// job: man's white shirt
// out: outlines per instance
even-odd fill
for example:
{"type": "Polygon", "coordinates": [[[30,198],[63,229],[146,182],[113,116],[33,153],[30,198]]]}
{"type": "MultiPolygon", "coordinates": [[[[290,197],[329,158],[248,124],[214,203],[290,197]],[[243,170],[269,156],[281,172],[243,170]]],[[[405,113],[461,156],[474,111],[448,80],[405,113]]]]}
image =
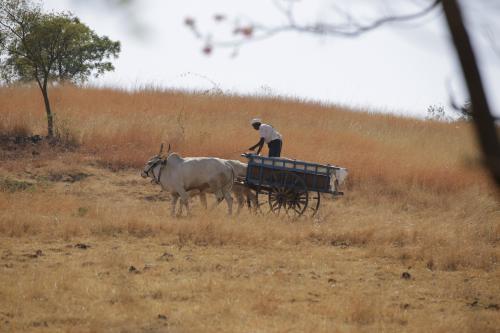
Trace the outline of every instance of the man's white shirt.
{"type": "Polygon", "coordinates": [[[272,141],[278,139],[282,139],[282,135],[271,126],[267,124],[261,124],[259,128],[259,133],[261,138],[264,138],[265,143],[267,144],[272,141]]]}

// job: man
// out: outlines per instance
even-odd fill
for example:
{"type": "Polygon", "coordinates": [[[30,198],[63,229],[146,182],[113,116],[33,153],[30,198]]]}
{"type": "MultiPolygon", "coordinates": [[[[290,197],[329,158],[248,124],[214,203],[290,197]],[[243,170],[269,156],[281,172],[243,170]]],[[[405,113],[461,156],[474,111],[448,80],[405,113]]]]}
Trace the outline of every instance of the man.
{"type": "Polygon", "coordinates": [[[256,154],[258,155],[262,149],[265,142],[268,145],[269,151],[268,157],[280,157],[282,146],[282,138],[281,134],[277,131],[270,125],[262,123],[261,119],[256,118],[251,120],[251,124],[254,129],[259,131],[260,141],[255,145],[249,148],[250,152],[254,150],[258,147],[256,154]]]}

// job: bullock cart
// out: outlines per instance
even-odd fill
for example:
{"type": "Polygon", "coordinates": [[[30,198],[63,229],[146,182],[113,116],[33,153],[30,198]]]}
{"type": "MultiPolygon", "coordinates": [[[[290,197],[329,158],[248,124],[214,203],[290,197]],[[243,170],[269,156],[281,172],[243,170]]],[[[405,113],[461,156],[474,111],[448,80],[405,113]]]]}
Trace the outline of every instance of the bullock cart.
{"type": "Polygon", "coordinates": [[[304,215],[314,216],[318,212],[322,193],[338,196],[344,195],[338,189],[338,185],[347,174],[346,169],[335,166],[282,158],[267,157],[251,154],[242,154],[249,160],[245,179],[239,179],[238,182],[254,190],[257,195],[257,204],[260,211],[278,214],[285,214],[291,217],[298,217],[304,215]]]}

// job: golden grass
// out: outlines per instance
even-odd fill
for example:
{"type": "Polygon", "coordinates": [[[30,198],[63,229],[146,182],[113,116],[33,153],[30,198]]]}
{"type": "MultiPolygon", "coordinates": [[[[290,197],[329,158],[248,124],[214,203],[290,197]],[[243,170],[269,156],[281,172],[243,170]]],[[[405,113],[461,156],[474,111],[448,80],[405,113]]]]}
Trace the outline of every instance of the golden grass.
{"type": "MultiPolygon", "coordinates": [[[[132,331],[187,331],[268,332],[433,331],[494,332],[499,326],[500,283],[500,213],[497,198],[484,173],[473,160],[478,156],[468,123],[446,124],[365,113],[292,101],[145,91],[136,93],[69,87],[52,88],[52,98],[60,130],[73,135],[81,147],[70,151],[58,146],[1,144],[0,151],[0,299],[0,331],[132,331]],[[319,218],[294,221],[267,216],[255,216],[245,211],[239,217],[226,217],[224,206],[206,214],[195,199],[192,218],[171,219],[166,195],[138,175],[147,157],[156,153],[160,142],[170,142],[182,155],[209,155],[238,159],[238,151],[258,140],[247,121],[259,115],[277,127],[285,137],[284,155],[291,157],[346,166],[351,170],[346,196],[338,200],[323,198],[319,218]],[[92,245],[87,251],[74,247],[78,242],[92,245]],[[400,277],[406,270],[412,275],[408,281],[400,277]],[[133,265],[138,272],[128,270],[133,265]]],[[[39,92],[33,88],[0,88],[0,134],[44,133],[44,113],[39,92]]]]}
{"type": "MultiPolygon", "coordinates": [[[[190,156],[204,155],[236,158],[257,140],[257,135],[249,125],[249,119],[258,115],[277,127],[285,137],[283,154],[289,157],[348,166],[351,170],[351,182],[373,183],[382,186],[416,186],[438,191],[453,191],[474,184],[485,184],[485,174],[469,164],[478,156],[469,124],[463,123],[443,124],[378,114],[356,113],[340,108],[270,98],[245,98],[234,96],[193,95],[182,93],[154,91],[143,91],[132,93],[111,90],[59,87],[51,89],[51,97],[59,128],[63,131],[69,131],[87,151],[95,153],[102,162],[115,168],[128,167],[142,167],[145,160],[157,151],[161,142],[171,143],[175,151],[190,156]]],[[[1,112],[0,117],[4,129],[22,126],[36,133],[45,133],[45,115],[39,91],[34,87],[0,89],[1,112]]]]}

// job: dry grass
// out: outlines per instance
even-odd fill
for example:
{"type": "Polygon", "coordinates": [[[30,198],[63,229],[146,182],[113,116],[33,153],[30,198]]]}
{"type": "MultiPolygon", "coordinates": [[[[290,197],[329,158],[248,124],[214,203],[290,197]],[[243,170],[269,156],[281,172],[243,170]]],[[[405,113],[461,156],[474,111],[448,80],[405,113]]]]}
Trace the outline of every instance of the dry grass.
{"type": "MultiPolygon", "coordinates": [[[[129,167],[142,167],[145,160],[157,151],[160,142],[170,142],[176,151],[186,155],[210,155],[235,158],[247,147],[256,141],[256,133],[248,126],[249,118],[260,116],[277,127],[285,137],[284,154],[290,157],[348,166],[352,172],[352,181],[370,185],[397,187],[407,189],[408,185],[441,191],[454,191],[475,184],[484,184],[484,174],[466,163],[478,157],[469,125],[465,123],[448,124],[428,122],[385,115],[372,115],[362,112],[354,113],[340,108],[275,99],[245,98],[234,96],[191,95],[182,93],[147,91],[131,93],[110,90],[82,89],[71,87],[60,87],[50,90],[59,129],[64,132],[69,131],[84,148],[93,153],[104,163],[116,168],[129,167]]],[[[0,118],[5,130],[16,127],[22,127],[36,133],[45,133],[44,111],[37,88],[1,88],[0,93],[2,108],[0,118]]]]}
{"type": "MultiPolygon", "coordinates": [[[[445,124],[363,113],[291,101],[146,91],[137,93],[63,87],[51,91],[60,129],[77,140],[81,147],[68,152],[63,146],[1,144],[0,158],[0,299],[0,331],[125,331],[136,332],[189,331],[301,331],[320,332],[377,331],[494,332],[500,325],[498,306],[500,302],[500,209],[484,173],[473,161],[477,154],[468,124],[445,124]],[[245,212],[229,219],[222,208],[206,213],[194,201],[194,218],[170,219],[167,197],[137,175],[145,160],[157,151],[159,142],[169,142],[183,155],[212,155],[237,159],[237,150],[256,142],[256,133],[248,126],[248,119],[258,115],[276,125],[285,137],[284,155],[346,166],[352,171],[345,197],[336,201],[324,198],[319,219],[291,221],[267,216],[255,216],[245,212]],[[74,247],[78,243],[91,244],[87,250],[74,247]],[[406,270],[412,275],[408,280],[400,278],[406,270]],[[133,265],[138,272],[128,270],[133,265]]],[[[0,93],[0,134],[44,133],[44,115],[38,90],[31,88],[1,88],[0,93]]]]}

